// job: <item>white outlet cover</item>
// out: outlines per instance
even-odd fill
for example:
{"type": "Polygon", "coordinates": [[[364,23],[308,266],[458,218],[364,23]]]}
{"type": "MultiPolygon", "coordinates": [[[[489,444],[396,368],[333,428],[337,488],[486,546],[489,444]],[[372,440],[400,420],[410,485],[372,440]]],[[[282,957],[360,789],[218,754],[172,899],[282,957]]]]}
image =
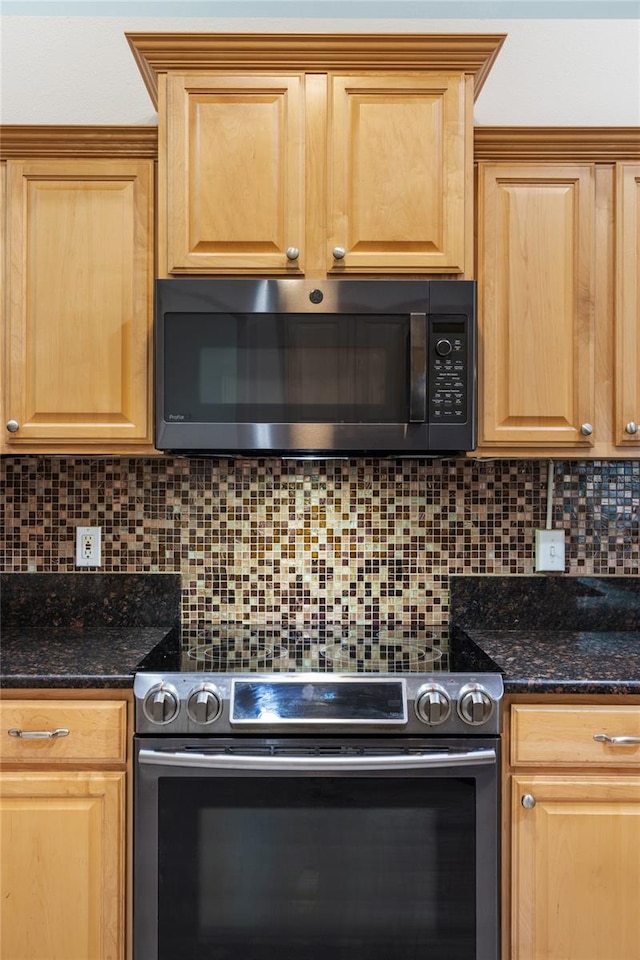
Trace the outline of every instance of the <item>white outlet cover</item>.
{"type": "Polygon", "coordinates": [[[76,527],[76,554],[75,563],[76,567],[96,567],[101,565],[101,527],[76,527]]]}
{"type": "Polygon", "coordinates": [[[535,530],[535,571],[540,572],[565,572],[565,530],[559,529],[535,530]]]}

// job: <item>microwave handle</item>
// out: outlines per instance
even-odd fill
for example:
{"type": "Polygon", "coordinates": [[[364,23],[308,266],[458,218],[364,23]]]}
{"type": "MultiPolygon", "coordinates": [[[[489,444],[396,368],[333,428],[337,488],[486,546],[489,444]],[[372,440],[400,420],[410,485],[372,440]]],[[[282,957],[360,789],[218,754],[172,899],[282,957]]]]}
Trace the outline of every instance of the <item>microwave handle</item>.
{"type": "Polygon", "coordinates": [[[413,423],[422,423],[426,421],[426,399],[427,333],[427,317],[425,313],[410,313],[409,367],[410,371],[409,421],[413,423]]]}

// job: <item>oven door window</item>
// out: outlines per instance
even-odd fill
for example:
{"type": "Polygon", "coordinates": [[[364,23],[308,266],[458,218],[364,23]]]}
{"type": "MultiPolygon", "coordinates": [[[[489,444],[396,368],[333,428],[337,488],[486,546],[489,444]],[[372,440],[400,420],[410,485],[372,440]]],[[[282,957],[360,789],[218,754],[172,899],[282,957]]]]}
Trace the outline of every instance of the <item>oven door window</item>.
{"type": "Polygon", "coordinates": [[[239,960],[424,960],[476,960],[476,780],[470,777],[395,777],[391,779],[364,777],[160,777],[158,781],[158,910],[159,960],[239,960]]]}
{"type": "Polygon", "coordinates": [[[215,423],[336,423],[402,423],[408,420],[409,372],[408,365],[409,315],[218,314],[210,315],[169,313],[165,317],[164,416],[169,421],[179,411],[183,421],[215,423]]]}

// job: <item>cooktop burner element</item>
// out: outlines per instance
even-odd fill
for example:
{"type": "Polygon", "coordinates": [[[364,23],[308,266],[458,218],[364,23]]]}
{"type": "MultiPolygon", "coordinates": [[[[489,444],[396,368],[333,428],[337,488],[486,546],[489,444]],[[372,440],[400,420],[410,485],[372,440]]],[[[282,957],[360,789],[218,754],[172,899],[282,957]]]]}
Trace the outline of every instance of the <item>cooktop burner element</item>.
{"type": "Polygon", "coordinates": [[[363,644],[348,640],[324,648],[321,653],[327,663],[337,670],[355,669],[359,672],[373,671],[382,672],[429,670],[443,657],[443,651],[429,646],[425,640],[397,639],[387,638],[368,644],[363,644]]]}

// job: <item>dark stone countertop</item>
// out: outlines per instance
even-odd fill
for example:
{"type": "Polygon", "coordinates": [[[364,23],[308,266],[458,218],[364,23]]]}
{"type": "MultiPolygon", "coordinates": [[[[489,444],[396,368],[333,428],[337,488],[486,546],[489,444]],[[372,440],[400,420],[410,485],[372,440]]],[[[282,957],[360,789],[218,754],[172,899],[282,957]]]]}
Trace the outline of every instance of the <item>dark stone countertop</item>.
{"type": "Polygon", "coordinates": [[[502,673],[505,690],[507,694],[559,694],[640,695],[640,632],[620,631],[573,631],[536,628],[512,630],[453,628],[451,643],[466,651],[469,669],[496,669],[502,673]]]}
{"type": "Polygon", "coordinates": [[[0,661],[2,688],[130,688],[133,684],[135,670],[143,659],[165,639],[171,630],[170,625],[160,626],[107,627],[99,626],[92,628],[58,628],[54,631],[32,632],[23,629],[3,631],[0,661]]]}
{"type": "Polygon", "coordinates": [[[458,652],[461,662],[468,660],[469,669],[497,669],[502,673],[506,693],[609,694],[640,695],[640,577],[578,577],[538,576],[456,576],[451,578],[451,644],[458,652]]]}
{"type": "Polygon", "coordinates": [[[181,577],[174,574],[118,574],[71,573],[67,574],[0,574],[2,632],[0,646],[0,683],[3,688],[78,688],[132,688],[136,668],[142,660],[166,638],[180,617],[181,577]]]}

